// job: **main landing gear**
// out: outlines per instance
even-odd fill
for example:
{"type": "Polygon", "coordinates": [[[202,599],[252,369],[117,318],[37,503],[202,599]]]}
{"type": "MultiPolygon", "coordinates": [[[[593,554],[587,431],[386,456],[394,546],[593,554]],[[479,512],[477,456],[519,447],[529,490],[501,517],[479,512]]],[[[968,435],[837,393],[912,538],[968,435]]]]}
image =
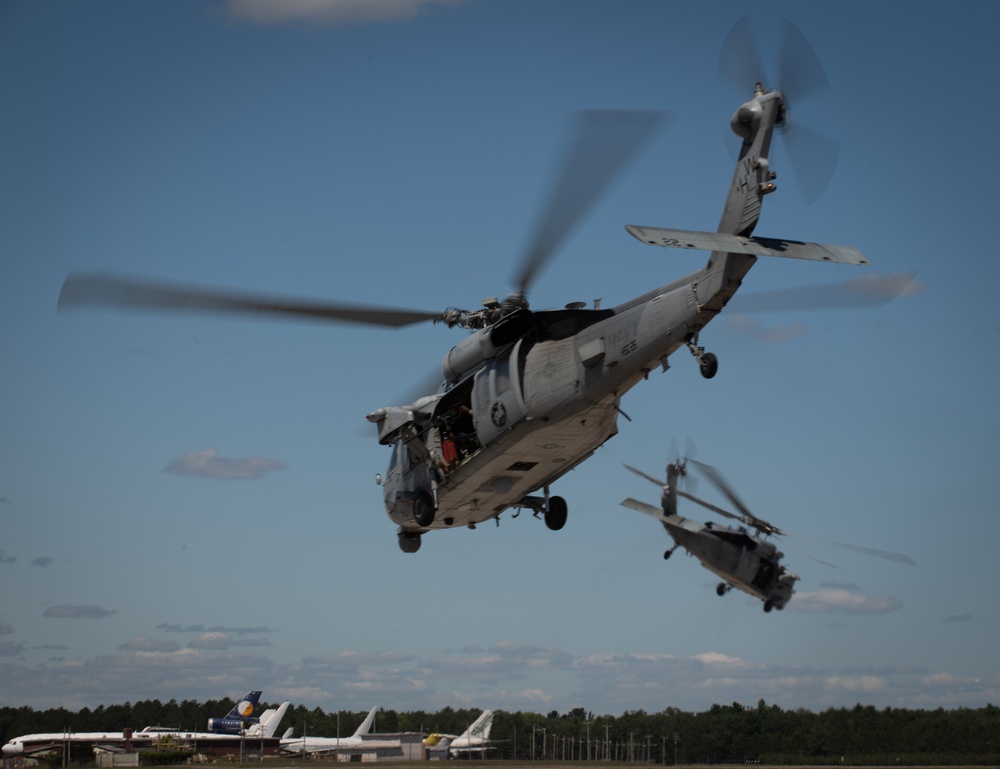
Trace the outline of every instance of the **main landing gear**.
{"type": "Polygon", "coordinates": [[[551,531],[560,530],[565,526],[568,515],[568,506],[564,498],[557,496],[549,496],[549,490],[547,485],[544,489],[544,497],[526,496],[516,504],[520,507],[526,507],[532,510],[535,517],[542,515],[546,525],[551,531]]]}
{"type": "Polygon", "coordinates": [[[701,374],[704,378],[709,379],[713,378],[716,374],[718,369],[718,360],[715,354],[708,352],[707,354],[703,347],[697,345],[697,336],[687,342],[687,346],[698,362],[701,374]]]}

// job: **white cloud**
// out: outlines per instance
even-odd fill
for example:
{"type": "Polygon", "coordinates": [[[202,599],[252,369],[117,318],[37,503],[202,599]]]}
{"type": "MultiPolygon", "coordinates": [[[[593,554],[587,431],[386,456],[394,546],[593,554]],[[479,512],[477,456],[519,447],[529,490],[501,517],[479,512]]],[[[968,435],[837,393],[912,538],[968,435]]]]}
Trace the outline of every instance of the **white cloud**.
{"type": "Polygon", "coordinates": [[[262,647],[271,645],[270,640],[263,638],[253,638],[233,637],[232,633],[216,630],[212,630],[200,634],[189,642],[189,648],[212,650],[223,650],[235,647],[262,647]]]}
{"type": "Polygon", "coordinates": [[[175,641],[162,641],[143,635],[134,638],[119,647],[121,650],[130,651],[150,651],[171,652],[176,651],[180,648],[180,644],[175,641]]]}
{"type": "Polygon", "coordinates": [[[228,13],[236,19],[259,24],[301,23],[334,26],[353,24],[396,22],[409,20],[437,6],[451,7],[467,0],[244,0],[228,0],[226,7],[228,13]]]}
{"type": "Polygon", "coordinates": [[[789,606],[789,610],[812,613],[840,612],[844,613],[865,615],[889,613],[900,609],[903,604],[900,599],[887,596],[868,596],[846,587],[827,587],[814,592],[797,592],[789,606]]]}
{"type": "Polygon", "coordinates": [[[285,470],[286,466],[278,460],[256,457],[251,457],[244,459],[235,459],[218,456],[217,450],[209,449],[203,451],[186,453],[169,464],[163,471],[181,475],[191,475],[201,477],[232,480],[256,479],[271,471],[285,470]]]}
{"type": "Polygon", "coordinates": [[[46,618],[63,618],[76,619],[80,618],[97,619],[108,617],[117,613],[115,610],[107,610],[95,605],[79,605],[63,604],[49,607],[43,611],[42,616],[46,618]]]}
{"type": "Polygon", "coordinates": [[[684,656],[662,652],[594,653],[576,657],[560,650],[502,641],[483,651],[422,657],[403,651],[339,651],[281,664],[256,651],[225,648],[233,639],[219,632],[206,632],[184,649],[143,635],[131,639],[112,654],[85,660],[38,660],[24,644],[11,643],[0,646],[0,680],[5,681],[0,704],[18,703],[39,707],[65,706],[73,709],[107,703],[110,691],[118,702],[148,697],[209,700],[244,690],[248,681],[265,690],[270,701],[287,699],[307,707],[365,709],[377,700],[396,710],[433,710],[445,707],[483,707],[485,703],[508,710],[565,711],[577,706],[612,715],[639,708],[655,713],[668,706],[691,712],[703,711],[716,703],[740,702],[749,706],[761,699],[786,709],[802,707],[815,711],[831,707],[849,707],[858,702],[884,707],[982,706],[1000,699],[1000,676],[992,672],[978,678],[949,671],[893,667],[870,669],[822,669],[749,659],[708,650],[684,656]]]}

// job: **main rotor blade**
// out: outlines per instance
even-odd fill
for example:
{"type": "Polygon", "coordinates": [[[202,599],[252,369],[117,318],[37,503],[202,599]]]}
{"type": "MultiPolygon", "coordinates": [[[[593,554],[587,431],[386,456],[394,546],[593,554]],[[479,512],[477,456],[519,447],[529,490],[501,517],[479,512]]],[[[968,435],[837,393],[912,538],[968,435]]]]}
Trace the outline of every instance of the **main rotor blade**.
{"type": "Polygon", "coordinates": [[[886,551],[840,542],[825,540],[819,540],[829,544],[844,548],[855,552],[907,565],[915,566],[918,564],[905,554],[886,551]]]}
{"type": "Polygon", "coordinates": [[[742,501],[717,469],[710,465],[691,459],[690,463],[698,467],[701,471],[730,501],[745,518],[747,523],[767,533],[780,535],[785,533],[781,529],[754,515],[742,501]]]}
{"type": "Polygon", "coordinates": [[[442,318],[443,313],[391,308],[304,301],[238,293],[217,289],[130,278],[100,273],[71,273],[64,282],[58,301],[59,310],[94,305],[143,310],[214,312],[291,316],[323,320],[398,327],[442,318]]]}
{"type": "Polygon", "coordinates": [[[839,283],[769,291],[737,294],[729,304],[729,309],[735,313],[821,309],[844,309],[879,306],[887,303],[899,296],[921,294],[924,286],[915,279],[915,273],[890,273],[886,274],[870,274],[839,283]]]}
{"type": "Polygon", "coordinates": [[[667,486],[667,482],[656,478],[632,466],[625,464],[626,469],[647,480],[662,489],[667,486]]]}
{"type": "Polygon", "coordinates": [[[681,490],[677,490],[677,495],[696,503],[709,510],[728,518],[740,521],[745,520],[742,517],[697,497],[691,494],[681,490]]]}
{"type": "Polygon", "coordinates": [[[641,146],[649,139],[664,117],[662,113],[638,111],[583,111],[576,114],[576,134],[559,170],[547,207],[540,218],[530,244],[512,280],[522,295],[526,294],[537,275],[554,253],[561,242],[641,146]]]}

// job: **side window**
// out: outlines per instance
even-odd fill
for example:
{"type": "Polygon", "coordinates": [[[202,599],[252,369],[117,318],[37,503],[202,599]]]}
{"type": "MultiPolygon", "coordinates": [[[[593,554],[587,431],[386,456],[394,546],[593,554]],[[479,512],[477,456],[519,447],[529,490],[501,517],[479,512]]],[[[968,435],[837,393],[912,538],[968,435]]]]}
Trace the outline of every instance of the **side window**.
{"type": "Polygon", "coordinates": [[[496,395],[501,395],[507,391],[510,387],[509,356],[506,356],[494,364],[494,387],[496,395]]]}

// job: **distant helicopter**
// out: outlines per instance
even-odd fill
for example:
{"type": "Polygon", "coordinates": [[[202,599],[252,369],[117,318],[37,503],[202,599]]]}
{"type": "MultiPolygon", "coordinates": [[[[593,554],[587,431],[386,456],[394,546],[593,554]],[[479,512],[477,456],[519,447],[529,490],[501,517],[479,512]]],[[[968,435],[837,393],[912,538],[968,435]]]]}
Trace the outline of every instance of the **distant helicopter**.
{"type": "MultiPolygon", "coordinates": [[[[700,331],[727,305],[759,254],[864,265],[869,261],[855,248],[753,237],[764,197],[777,189],[768,158],[774,128],[786,124],[786,96],[757,82],[751,98],[736,110],[729,124],[742,143],[718,230],[714,233],[632,226],[625,229],[645,244],[712,251],[705,267],[610,309],[573,303],[560,310],[530,310],[527,291],[566,235],[660,122],[657,114],[637,112],[583,112],[579,132],[537,232],[514,277],[515,291],[503,300],[490,299],[479,309],[430,312],[274,298],[153,282],[97,273],[71,273],[63,285],[59,308],[97,304],[149,309],[262,313],[398,327],[429,320],[472,332],[445,355],[442,364],[443,383],[435,392],[404,405],[376,408],[366,418],[377,427],[379,443],[393,448],[386,476],[376,475],[389,517],[396,525],[400,549],[414,554],[425,531],[475,525],[500,516],[507,508],[530,509],[555,531],[564,527],[569,509],[563,497],[550,495],[550,485],[588,458],[616,433],[621,397],[656,369],[669,370],[669,355],[686,346],[707,379],[715,376],[719,361],[699,344],[700,331]]],[[[786,27],[786,71],[796,72],[799,93],[827,85],[817,58],[797,29],[786,27]]],[[[743,78],[760,73],[740,71],[743,78]]]]}
{"type": "MultiPolygon", "coordinates": [[[[720,597],[735,588],[762,600],[764,612],[783,609],[791,599],[798,576],[782,565],[783,553],[766,537],[788,535],[785,531],[751,513],[716,468],[689,458],[677,458],[666,466],[667,478],[663,481],[629,465],[627,469],[661,487],[661,508],[630,498],[623,501],[622,506],[647,514],[659,520],[676,544],[663,553],[666,560],[679,546],[697,558],[705,568],[722,578],[715,591],[720,597]],[[678,488],[679,480],[688,475],[688,464],[696,466],[708,480],[725,495],[738,512],[734,513],[712,504],[678,488]],[[737,527],[721,526],[710,521],[703,524],[684,518],[677,513],[678,496],[694,502],[724,517],[738,521],[743,525],[737,527]]],[[[867,554],[910,565],[916,565],[909,557],[901,554],[841,543],[829,543],[867,554]]]]}

